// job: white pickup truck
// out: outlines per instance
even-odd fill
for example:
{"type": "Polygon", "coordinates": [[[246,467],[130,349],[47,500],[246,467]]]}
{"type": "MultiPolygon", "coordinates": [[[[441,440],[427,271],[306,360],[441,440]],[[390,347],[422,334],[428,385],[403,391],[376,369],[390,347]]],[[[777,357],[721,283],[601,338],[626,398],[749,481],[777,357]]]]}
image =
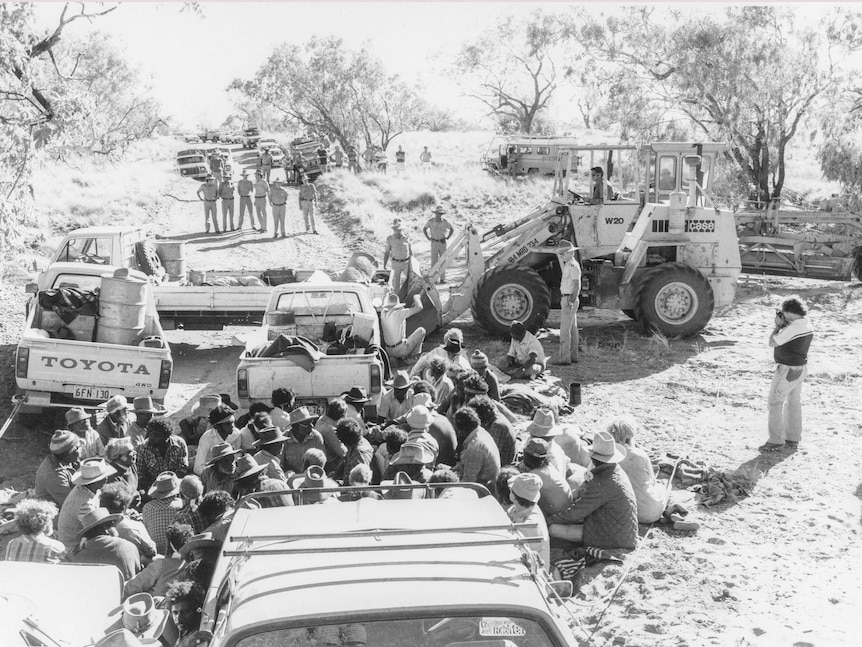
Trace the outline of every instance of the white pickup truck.
{"type": "Polygon", "coordinates": [[[237,391],[241,405],[246,408],[254,401],[269,402],[274,388],[289,387],[296,393],[298,403],[321,414],[329,398],[337,397],[354,386],[365,387],[372,404],[378,403],[381,394],[384,366],[379,353],[380,339],[379,321],[367,286],[363,284],[314,280],[310,282],[286,284],[272,288],[263,326],[248,340],[237,369],[237,391]],[[340,337],[359,337],[367,346],[345,352],[337,342],[340,337]],[[330,354],[337,348],[342,354],[330,354]]]}
{"type": "MultiPolygon", "coordinates": [[[[56,329],[58,321],[53,311],[43,309],[35,298],[29,304],[27,317],[16,351],[15,373],[18,388],[26,398],[25,407],[30,414],[47,407],[92,406],[105,401],[113,395],[124,395],[130,400],[135,397],[148,395],[158,402],[163,401],[171,380],[173,365],[170,348],[164,340],[164,333],[156,311],[151,289],[148,285],[146,292],[146,309],[143,335],[147,342],[147,346],[133,346],[93,341],[93,328],[76,321],[68,325],[79,338],[52,338],[47,331],[56,329]]],[[[116,268],[102,268],[103,274],[116,268]]]]}

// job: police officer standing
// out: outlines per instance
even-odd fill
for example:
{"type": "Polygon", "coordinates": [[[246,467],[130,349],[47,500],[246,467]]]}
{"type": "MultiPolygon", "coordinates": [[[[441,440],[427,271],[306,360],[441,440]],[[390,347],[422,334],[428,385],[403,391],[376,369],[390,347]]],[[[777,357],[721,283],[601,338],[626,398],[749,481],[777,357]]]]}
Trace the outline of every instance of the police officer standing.
{"type": "Polygon", "coordinates": [[[355,174],[359,172],[358,155],[356,149],[353,145],[350,145],[347,152],[348,162],[348,168],[349,172],[355,174]]]}
{"type": "Polygon", "coordinates": [[[402,230],[402,221],[396,217],[392,224],[393,234],[387,237],[385,247],[383,262],[383,268],[385,269],[390,258],[392,262],[392,270],[391,283],[393,292],[398,295],[402,280],[406,281],[409,276],[410,260],[412,256],[412,250],[410,242],[402,230]]]}
{"type": "Polygon", "coordinates": [[[579,295],[581,288],[582,269],[575,257],[575,246],[567,240],[562,240],[557,247],[557,253],[562,273],[560,288],[561,298],[560,355],[552,360],[553,364],[567,365],[579,360],[579,335],[577,325],[577,312],[579,305],[579,295]]]}
{"type": "Polygon", "coordinates": [[[395,155],[396,157],[396,174],[401,175],[404,171],[405,168],[406,154],[400,145],[395,155]]]}
{"type": "MultiPolygon", "coordinates": [[[[435,265],[441,256],[445,254],[447,247],[447,241],[451,238],[454,233],[454,229],[449,221],[442,217],[445,212],[442,206],[438,205],[435,209],[433,217],[427,221],[423,229],[424,234],[431,244],[431,268],[435,265]]],[[[440,279],[441,283],[445,282],[445,270],[440,279]]]]}
{"type": "Polygon", "coordinates": [[[236,188],[230,175],[226,173],[219,187],[219,196],[222,201],[222,231],[234,231],[236,228],[234,224],[234,199],[236,188]],[[230,227],[228,227],[228,214],[230,218],[230,227]]]}
{"type": "Polygon", "coordinates": [[[306,231],[314,234],[318,234],[315,221],[315,210],[317,205],[318,195],[315,186],[309,183],[306,175],[301,175],[301,184],[298,195],[299,201],[299,206],[304,218],[306,231]]]}
{"type": "Polygon", "coordinates": [[[254,220],[252,200],[251,196],[254,189],[254,185],[252,181],[248,179],[248,171],[243,169],[242,178],[237,184],[237,191],[239,195],[239,221],[238,226],[242,230],[244,219],[244,214],[247,209],[250,223],[253,230],[257,229],[254,224],[254,220]]]}
{"type": "Polygon", "coordinates": [[[256,171],[256,180],[254,184],[254,203],[256,212],[260,226],[260,230],[263,234],[267,231],[266,227],[267,217],[267,196],[269,195],[270,189],[268,182],[263,179],[262,170],[256,171]]]}
{"type": "Polygon", "coordinates": [[[321,143],[316,152],[318,158],[318,162],[321,173],[328,172],[328,153],[321,143]]]}
{"type": "Polygon", "coordinates": [[[269,199],[272,206],[274,233],[273,238],[279,237],[279,228],[281,231],[281,236],[286,237],[285,223],[286,205],[288,195],[281,180],[274,180],[269,192],[269,199]]]}
{"type": "Polygon", "coordinates": [[[210,219],[211,217],[214,230],[216,234],[220,233],[218,226],[217,215],[216,202],[218,195],[218,189],[214,176],[208,173],[205,183],[199,186],[197,192],[198,198],[204,202],[205,228],[206,233],[210,233],[210,219]]]}

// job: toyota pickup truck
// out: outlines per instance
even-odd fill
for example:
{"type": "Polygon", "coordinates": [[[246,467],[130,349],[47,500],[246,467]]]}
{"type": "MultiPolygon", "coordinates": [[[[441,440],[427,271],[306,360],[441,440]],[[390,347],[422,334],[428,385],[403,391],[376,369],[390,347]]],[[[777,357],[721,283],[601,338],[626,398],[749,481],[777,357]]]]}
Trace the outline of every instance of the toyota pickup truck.
{"type": "Polygon", "coordinates": [[[254,401],[269,402],[274,387],[289,386],[295,391],[297,403],[322,414],[328,399],[337,397],[354,386],[364,386],[373,404],[378,403],[381,394],[384,366],[379,349],[380,335],[379,322],[368,286],[360,283],[315,281],[280,285],[272,289],[263,324],[257,332],[249,337],[237,368],[237,390],[241,405],[246,408],[254,401]],[[343,338],[351,340],[347,347],[359,346],[349,350],[339,341],[343,338]]]}
{"type": "Polygon", "coordinates": [[[480,485],[461,483],[445,490],[449,497],[432,497],[439,484],[398,487],[373,486],[252,494],[237,506],[204,603],[201,629],[214,635],[208,647],[247,647],[337,645],[365,645],[377,647],[573,647],[580,644],[575,635],[577,620],[567,600],[572,594],[571,581],[552,581],[538,557],[534,523],[513,524],[499,504],[480,485]],[[387,499],[351,498],[336,505],[301,505],[269,507],[263,499],[290,494],[298,500],[375,490],[387,499]]]}
{"type": "MultiPolygon", "coordinates": [[[[29,304],[27,318],[16,349],[15,374],[18,388],[26,398],[24,403],[28,413],[35,413],[42,408],[83,406],[90,407],[103,402],[115,395],[124,395],[128,399],[148,395],[158,402],[163,402],[171,380],[173,365],[170,347],[164,340],[164,333],[157,314],[151,288],[147,286],[145,321],[143,335],[147,345],[134,346],[93,341],[93,325],[88,327],[76,320],[66,326],[65,339],[55,336],[59,323],[54,311],[43,309],[35,298],[29,304]]],[[[117,268],[102,268],[103,274],[117,268]]]]}

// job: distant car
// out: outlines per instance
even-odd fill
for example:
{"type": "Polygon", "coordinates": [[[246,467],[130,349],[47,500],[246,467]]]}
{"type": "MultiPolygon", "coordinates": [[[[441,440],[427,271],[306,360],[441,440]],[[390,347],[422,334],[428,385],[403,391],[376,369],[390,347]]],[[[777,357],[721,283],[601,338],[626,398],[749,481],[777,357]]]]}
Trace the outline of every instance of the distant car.
{"type": "Polygon", "coordinates": [[[269,149],[269,152],[272,158],[274,167],[283,167],[285,163],[285,156],[283,150],[279,147],[276,146],[269,149]]]}
{"type": "Polygon", "coordinates": [[[262,138],[258,140],[257,145],[258,154],[262,153],[266,149],[279,147],[277,143],[274,139],[268,138],[262,138]]]}
{"type": "Polygon", "coordinates": [[[256,147],[260,139],[260,133],[258,127],[251,127],[244,130],[240,142],[244,148],[252,149],[256,147]]]}
{"type": "Polygon", "coordinates": [[[201,141],[199,136],[197,135],[192,134],[188,134],[184,136],[184,141],[187,143],[200,143],[201,141]]]}
{"type": "Polygon", "coordinates": [[[205,152],[199,149],[180,150],[177,154],[177,168],[181,176],[185,177],[189,177],[196,180],[204,180],[209,171],[208,166],[208,161],[205,152]]]}

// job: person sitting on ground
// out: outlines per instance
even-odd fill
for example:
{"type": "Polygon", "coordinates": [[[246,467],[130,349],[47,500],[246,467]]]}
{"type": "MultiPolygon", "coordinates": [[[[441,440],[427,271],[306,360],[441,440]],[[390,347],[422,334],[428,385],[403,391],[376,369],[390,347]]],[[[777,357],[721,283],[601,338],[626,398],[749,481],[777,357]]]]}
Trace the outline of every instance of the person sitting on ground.
{"type": "Polygon", "coordinates": [[[630,480],[635,496],[637,504],[637,515],[639,523],[648,524],[658,521],[662,516],[668,504],[667,489],[657,482],[650,459],[646,452],[635,444],[634,437],[639,426],[636,420],[630,416],[619,416],[611,421],[607,426],[606,431],[611,434],[615,441],[624,447],[626,451],[625,457],[619,464],[630,480]]]}
{"type": "Polygon", "coordinates": [[[178,638],[174,647],[194,647],[196,643],[192,642],[200,626],[205,595],[205,591],[192,581],[179,581],[172,584],[166,592],[166,602],[170,609],[171,617],[178,631],[178,638]]]}
{"type": "Polygon", "coordinates": [[[541,544],[532,544],[531,547],[541,558],[546,570],[550,569],[550,538],[545,518],[537,504],[540,498],[542,480],[538,475],[530,473],[514,475],[509,483],[511,505],[506,512],[513,524],[536,524],[536,528],[532,529],[528,528],[519,529],[520,534],[526,537],[537,537],[541,539],[541,544]]]}
{"type": "Polygon", "coordinates": [[[148,492],[150,501],[144,505],[142,513],[143,522],[150,536],[155,543],[158,551],[162,555],[166,554],[167,546],[166,531],[182,507],[182,503],[179,499],[180,481],[176,474],[172,472],[164,472],[158,476],[148,492]]]}
{"type": "Polygon", "coordinates": [[[40,463],[36,473],[35,482],[35,494],[37,498],[52,501],[60,508],[74,487],[71,479],[78,469],[80,464],[80,438],[68,430],[56,430],[51,437],[49,448],[49,453],[40,463]]]}
{"type": "Polygon", "coordinates": [[[572,475],[576,474],[575,486],[582,482],[584,469],[574,472],[562,447],[553,441],[562,433],[560,427],[556,422],[556,416],[550,408],[540,406],[534,413],[533,418],[524,430],[533,438],[538,438],[548,442],[548,453],[551,463],[565,479],[569,479],[572,475]]]}
{"type": "Polygon", "coordinates": [[[337,423],[347,415],[347,405],[344,400],[337,398],[328,402],[323,416],[319,418],[314,427],[321,435],[324,441],[327,460],[326,467],[327,472],[334,472],[347,453],[347,449],[338,439],[335,432],[337,423]]]}
{"type": "Polygon", "coordinates": [[[434,458],[432,453],[423,445],[405,441],[399,449],[397,454],[392,457],[381,482],[393,480],[400,472],[409,477],[412,482],[425,483],[431,477],[434,458]]]}
{"type": "Polygon", "coordinates": [[[501,401],[499,386],[499,379],[490,367],[487,355],[477,348],[470,356],[470,364],[472,369],[478,373],[479,377],[483,379],[488,386],[487,394],[493,400],[497,402],[501,401]]]}
{"type": "Polygon", "coordinates": [[[151,487],[158,475],[164,472],[170,472],[183,476],[189,472],[189,458],[187,445],[183,438],[173,433],[174,429],[172,422],[165,418],[155,418],[148,423],[148,439],[137,448],[136,464],[138,476],[138,489],[146,492],[151,487]]]}
{"type": "Polygon", "coordinates": [[[232,519],[235,507],[235,502],[231,494],[222,490],[217,490],[206,494],[202,497],[199,509],[206,525],[205,532],[209,532],[213,537],[222,541],[226,538],[229,526],[232,519]]]}
{"type": "Polygon", "coordinates": [[[139,552],[141,564],[146,565],[156,556],[157,552],[156,546],[143,523],[138,519],[139,515],[130,511],[129,507],[137,493],[128,488],[124,482],[113,482],[105,485],[100,492],[99,504],[113,514],[120,514],[121,518],[115,524],[117,535],[133,544],[139,552]]]}
{"type": "Polygon", "coordinates": [[[467,406],[473,408],[479,416],[481,425],[491,436],[499,452],[501,466],[513,464],[516,456],[516,445],[517,441],[515,430],[506,418],[500,414],[494,402],[488,395],[482,394],[473,397],[467,402],[467,406]]]}
{"type": "Polygon", "coordinates": [[[398,371],[392,382],[392,388],[383,394],[378,405],[378,414],[380,418],[388,422],[394,421],[408,413],[412,408],[412,382],[408,375],[405,371],[398,371]]]}
{"type": "Polygon", "coordinates": [[[59,511],[53,502],[34,499],[24,499],[17,504],[14,511],[16,524],[22,535],[12,539],[7,546],[5,556],[6,561],[46,562],[57,563],[61,560],[66,549],[63,543],[51,538],[53,531],[53,522],[59,511]]]}
{"type": "Polygon", "coordinates": [[[85,514],[82,520],[82,528],[77,534],[77,541],[83,539],[82,548],[71,557],[70,561],[76,563],[103,564],[116,566],[120,570],[124,581],[130,579],[141,570],[141,565],[138,550],[132,543],[118,536],[115,526],[116,522],[122,518],[122,514],[110,514],[107,509],[98,507],[85,514]]]}
{"type": "Polygon", "coordinates": [[[428,367],[431,360],[436,357],[447,360],[449,364],[457,366],[464,369],[470,369],[470,363],[463,350],[463,334],[461,330],[456,328],[450,328],[445,333],[443,339],[443,344],[423,354],[410,371],[410,377],[418,376],[422,377],[424,372],[428,367]]]}
{"type": "Polygon", "coordinates": [[[432,420],[432,413],[428,408],[422,405],[416,405],[406,417],[406,423],[409,429],[406,442],[410,442],[421,445],[427,449],[431,454],[433,458],[430,464],[436,464],[439,454],[439,445],[435,438],[431,435],[429,431],[432,420]]]}
{"type": "Polygon", "coordinates": [[[168,528],[166,532],[168,550],[166,556],[158,556],[154,559],[141,571],[125,583],[123,590],[123,599],[138,593],[148,593],[154,596],[164,596],[171,584],[183,578],[186,561],[179,556],[179,551],[194,535],[191,525],[174,522],[168,528]]]}
{"type": "Polygon", "coordinates": [[[448,360],[438,357],[434,357],[429,361],[429,365],[424,374],[426,380],[434,387],[436,394],[434,403],[438,406],[447,401],[454,389],[453,383],[447,374],[450,365],[448,360]]]}
{"type": "MultiPolygon", "coordinates": [[[[348,486],[367,486],[371,484],[372,472],[368,465],[362,464],[358,464],[351,469],[348,475],[348,486]]],[[[342,502],[356,501],[362,498],[368,498],[378,500],[383,498],[379,493],[369,489],[365,491],[352,491],[343,493],[337,498],[342,502]]]]}
{"type": "Polygon", "coordinates": [[[259,450],[253,455],[255,461],[259,464],[265,466],[264,476],[282,481],[286,480],[284,472],[281,466],[284,442],[287,438],[278,427],[272,426],[260,430],[258,439],[255,445],[259,450]]]}
{"type": "Polygon", "coordinates": [[[390,292],[386,296],[380,314],[381,340],[389,357],[402,360],[415,361],[421,356],[423,343],[426,335],[426,328],[418,327],[407,337],[406,332],[406,320],[423,310],[421,295],[415,294],[412,308],[407,308],[400,301],[397,294],[390,292]]]}
{"type": "Polygon", "coordinates": [[[515,466],[510,465],[502,467],[495,480],[492,492],[495,499],[505,510],[511,505],[509,483],[513,477],[520,473],[519,469],[515,466]]]}
{"type": "Polygon", "coordinates": [[[126,437],[130,439],[135,447],[143,443],[147,436],[147,424],[157,415],[163,415],[167,412],[164,406],[153,402],[151,396],[141,396],[134,399],[131,411],[134,415],[135,419],[131,421],[127,432],[126,437]]]}
{"type": "Polygon", "coordinates": [[[285,472],[300,472],[303,468],[302,463],[306,450],[314,448],[325,452],[325,444],[320,433],[313,428],[318,416],[310,413],[306,407],[300,407],[291,411],[289,416],[290,426],[285,443],[283,453],[283,467],[285,472]]]}
{"type": "Polygon", "coordinates": [[[542,374],[545,370],[546,358],[541,344],[535,336],[527,330],[524,324],[519,321],[514,321],[510,326],[510,333],[511,341],[504,363],[500,367],[505,373],[514,379],[532,379],[542,374]]]}
{"type": "Polygon", "coordinates": [[[83,517],[98,506],[98,499],[100,490],[115,471],[100,458],[92,458],[81,462],[80,469],[73,475],[71,480],[75,487],[69,494],[62,505],[58,518],[58,539],[68,548],[74,548],[78,543],[83,517]]]}
{"type": "Polygon", "coordinates": [[[437,411],[435,404],[435,394],[434,387],[427,382],[421,380],[414,384],[414,406],[426,406],[430,414],[430,423],[428,427],[428,432],[436,442],[438,447],[437,456],[437,464],[453,467],[457,461],[456,450],[458,445],[455,430],[448,418],[437,411]]]}
{"type": "Polygon", "coordinates": [[[211,458],[200,477],[205,493],[217,490],[222,490],[232,493],[235,481],[237,455],[242,452],[226,442],[221,442],[212,447],[211,458]]]}
{"type": "Polygon", "coordinates": [[[358,386],[353,386],[348,392],[342,393],[342,398],[347,406],[347,410],[345,417],[356,419],[365,431],[368,429],[365,421],[364,407],[370,400],[367,395],[365,388],[358,386]]]}
{"type": "Polygon", "coordinates": [[[318,465],[311,465],[305,472],[302,477],[296,481],[293,489],[306,490],[294,495],[297,503],[302,505],[328,503],[338,503],[338,493],[333,491],[321,492],[314,491],[324,489],[334,489],[340,487],[337,482],[327,477],[323,467],[318,465]]]}
{"type": "Polygon", "coordinates": [[[286,481],[289,489],[295,488],[297,482],[303,479],[309,467],[313,466],[317,466],[325,468],[326,462],[326,456],[325,451],[315,448],[310,448],[305,453],[302,460],[302,470],[298,472],[288,474],[286,481]]]}
{"type": "Polygon", "coordinates": [[[136,505],[140,498],[137,494],[139,481],[136,462],[137,454],[131,438],[126,437],[119,439],[110,439],[105,450],[105,457],[108,464],[115,469],[115,474],[109,477],[108,483],[123,482],[135,496],[132,502],[132,506],[136,505]]]}
{"type": "Polygon", "coordinates": [[[100,406],[105,408],[107,414],[97,426],[96,430],[102,442],[102,445],[106,445],[111,438],[121,438],[126,436],[129,427],[128,410],[128,400],[123,395],[115,395],[100,406]]]}
{"type": "MultiPolygon", "coordinates": [[[[448,487],[444,486],[433,489],[434,497],[440,499],[473,499],[478,498],[478,494],[475,490],[463,487],[448,487]]],[[[461,482],[458,476],[452,469],[442,468],[434,471],[428,481],[431,484],[455,484],[461,482]]]]}
{"type": "Polygon", "coordinates": [[[202,483],[199,477],[193,474],[189,474],[182,478],[180,482],[180,500],[183,506],[175,517],[174,523],[191,525],[194,535],[203,531],[207,525],[199,509],[200,502],[204,492],[202,483]]]}
{"type": "MultiPolygon", "coordinates": [[[[233,492],[233,497],[238,500],[247,495],[262,492],[274,492],[286,489],[286,483],[280,479],[266,477],[266,465],[259,464],[250,455],[244,455],[237,460],[236,475],[236,480],[233,492]]],[[[257,498],[256,502],[261,508],[289,506],[294,504],[292,498],[288,495],[278,496],[274,495],[257,498]]]]}
{"type": "Polygon", "coordinates": [[[240,449],[240,431],[234,427],[235,417],[233,409],[229,406],[222,403],[209,412],[209,420],[211,428],[206,431],[200,439],[194,463],[194,473],[201,477],[205,468],[209,464],[214,446],[220,443],[228,443],[235,449],[240,449]]]}
{"type": "Polygon", "coordinates": [[[454,415],[457,410],[466,405],[466,402],[469,398],[466,392],[466,383],[473,378],[478,378],[478,373],[472,370],[467,370],[454,366],[450,368],[449,374],[453,383],[453,390],[449,397],[449,399],[438,407],[438,411],[445,416],[452,422],[454,422],[454,415]]]}
{"type": "Polygon", "coordinates": [[[522,462],[519,466],[520,472],[536,474],[542,481],[539,503],[542,512],[549,516],[562,511],[569,507],[574,499],[570,486],[564,477],[551,462],[549,450],[551,442],[540,438],[531,438],[525,445],[522,462]]]}
{"type": "Polygon", "coordinates": [[[591,479],[587,480],[580,494],[569,507],[549,518],[549,531],[551,536],[598,548],[617,548],[632,549],[636,547],[638,535],[637,512],[637,503],[630,481],[619,464],[625,456],[625,449],[615,443],[613,437],[606,430],[595,434],[591,451],[593,465],[591,479]]]}
{"type": "Polygon", "coordinates": [[[391,427],[384,431],[384,441],[377,447],[371,464],[372,470],[372,478],[371,483],[375,485],[379,484],[388,470],[392,458],[399,452],[400,448],[407,439],[407,432],[397,427],[391,427]]]}
{"type": "Polygon", "coordinates": [[[67,428],[78,436],[81,441],[81,460],[94,457],[104,457],[106,444],[103,442],[99,434],[91,425],[91,416],[85,412],[82,408],[76,407],[66,410],[65,417],[67,428]]]}
{"type": "Polygon", "coordinates": [[[259,402],[255,402],[250,406],[249,413],[250,417],[246,425],[241,428],[240,435],[240,448],[247,453],[253,452],[255,447],[255,443],[259,440],[260,430],[275,426],[269,413],[270,409],[265,403],[259,402]]]}
{"type": "Polygon", "coordinates": [[[273,407],[269,412],[272,420],[272,424],[287,432],[291,425],[290,418],[290,414],[295,407],[295,393],[292,389],[285,387],[280,387],[273,390],[271,396],[271,400],[273,407]]]}
{"type": "Polygon", "coordinates": [[[488,432],[481,427],[478,414],[472,409],[468,407],[462,407],[455,414],[455,427],[460,449],[460,460],[455,470],[462,482],[472,482],[484,485],[488,488],[492,487],[500,468],[500,457],[496,445],[488,432]]]}
{"type": "Polygon", "coordinates": [[[338,440],[348,449],[340,470],[335,475],[336,480],[345,480],[356,465],[370,466],[374,453],[374,449],[368,441],[363,436],[359,425],[354,419],[341,419],[336,426],[336,433],[338,440]]]}

